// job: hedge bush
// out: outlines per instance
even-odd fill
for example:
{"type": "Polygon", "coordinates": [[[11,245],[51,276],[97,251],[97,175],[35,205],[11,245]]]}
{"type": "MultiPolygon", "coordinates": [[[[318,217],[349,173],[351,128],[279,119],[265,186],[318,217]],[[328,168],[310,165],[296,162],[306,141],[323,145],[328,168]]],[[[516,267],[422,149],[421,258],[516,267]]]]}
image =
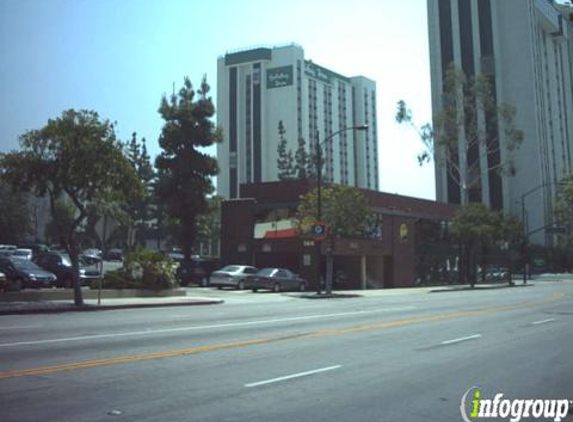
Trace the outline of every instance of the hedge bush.
{"type": "MultiPolygon", "coordinates": [[[[140,282],[131,278],[123,269],[118,269],[120,270],[109,271],[105,273],[102,286],[103,288],[112,289],[139,289],[143,288],[140,282]]],[[[95,289],[99,288],[99,284],[97,281],[91,283],[91,288],[95,289]]]]}
{"type": "MultiPolygon", "coordinates": [[[[159,252],[143,249],[126,254],[124,261],[123,266],[120,270],[108,271],[104,276],[103,287],[114,289],[145,289],[156,290],[171,289],[178,286],[178,282],[176,276],[176,266],[175,261],[159,252]]],[[[92,288],[97,288],[99,283],[92,283],[92,288]]]]}

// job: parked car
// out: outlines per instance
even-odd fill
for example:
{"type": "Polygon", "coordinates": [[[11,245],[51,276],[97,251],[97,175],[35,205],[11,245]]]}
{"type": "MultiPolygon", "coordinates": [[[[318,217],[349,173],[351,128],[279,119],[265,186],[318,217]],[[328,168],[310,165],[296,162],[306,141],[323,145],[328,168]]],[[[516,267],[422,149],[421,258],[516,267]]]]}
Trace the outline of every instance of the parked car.
{"type": "Polygon", "coordinates": [[[29,249],[20,248],[13,250],[11,256],[17,258],[29,260],[31,260],[33,256],[33,252],[32,249],[29,249]]]}
{"type": "Polygon", "coordinates": [[[96,264],[102,261],[102,251],[98,249],[94,248],[90,248],[85,250],[84,250],[81,255],[84,261],[90,265],[96,264]]]}
{"type": "Polygon", "coordinates": [[[23,249],[31,249],[33,254],[33,255],[37,255],[43,253],[49,252],[50,250],[48,246],[44,244],[38,243],[20,243],[22,244],[18,244],[18,248],[23,249]]]}
{"type": "Polygon", "coordinates": [[[281,268],[263,268],[254,275],[248,277],[246,283],[246,287],[252,289],[253,292],[257,292],[259,289],[270,290],[277,292],[288,290],[292,290],[305,291],[307,284],[305,280],[301,278],[296,274],[287,269],[281,268]]]}
{"type": "Polygon", "coordinates": [[[195,284],[204,287],[210,286],[210,276],[215,269],[219,267],[219,262],[215,259],[201,258],[195,255],[187,262],[184,258],[178,259],[172,257],[178,264],[176,271],[177,278],[179,279],[181,285],[184,286],[191,284],[195,284]]]}
{"type": "Polygon", "coordinates": [[[22,283],[21,280],[16,280],[12,279],[7,275],[3,272],[0,272],[0,291],[4,292],[13,291],[20,291],[22,287],[22,283]]]}
{"type": "Polygon", "coordinates": [[[0,258],[0,269],[12,283],[20,284],[20,288],[49,288],[55,286],[56,278],[54,274],[44,270],[31,261],[26,259],[16,258],[0,258]]]}
{"type": "MultiPolygon", "coordinates": [[[[161,250],[161,253],[177,262],[180,262],[184,259],[184,255],[180,249],[172,248],[174,249],[165,250],[161,250]]],[[[195,259],[200,257],[196,255],[192,255],[191,258],[195,259]]]]}
{"type": "Polygon", "coordinates": [[[8,257],[12,256],[13,252],[17,249],[17,246],[13,245],[0,244],[0,257],[8,257]]]}
{"type": "Polygon", "coordinates": [[[104,260],[113,261],[123,261],[123,251],[120,249],[109,249],[104,253],[103,258],[104,260]]]}
{"type": "MultiPolygon", "coordinates": [[[[55,274],[57,278],[55,285],[58,287],[71,287],[73,284],[73,270],[70,258],[67,254],[51,252],[42,254],[34,258],[34,262],[46,270],[55,274]]],[[[81,285],[89,285],[92,281],[100,278],[100,274],[97,269],[89,266],[85,266],[80,264],[79,275],[81,285]]]]}
{"type": "Polygon", "coordinates": [[[509,280],[511,276],[509,268],[498,266],[492,266],[486,270],[486,280],[495,281],[501,281],[509,280]]]}
{"type": "Polygon", "coordinates": [[[183,259],[180,261],[176,271],[176,274],[182,286],[186,286],[190,284],[196,284],[205,287],[209,285],[209,280],[208,278],[210,274],[209,270],[204,263],[204,261],[199,258],[193,258],[187,261],[183,259]]]}
{"type": "Polygon", "coordinates": [[[228,265],[212,273],[211,274],[209,282],[210,286],[221,289],[224,287],[232,287],[241,290],[245,288],[246,279],[249,275],[253,275],[257,273],[258,269],[252,266],[238,265],[228,265]]]}

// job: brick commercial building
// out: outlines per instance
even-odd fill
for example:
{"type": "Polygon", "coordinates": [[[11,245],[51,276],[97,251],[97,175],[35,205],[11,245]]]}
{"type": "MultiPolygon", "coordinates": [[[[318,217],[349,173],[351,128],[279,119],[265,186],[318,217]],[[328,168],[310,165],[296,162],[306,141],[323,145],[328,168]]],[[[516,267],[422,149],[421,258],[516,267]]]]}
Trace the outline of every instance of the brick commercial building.
{"type": "MultiPolygon", "coordinates": [[[[314,188],[314,183],[307,181],[288,181],[241,185],[240,198],[224,201],[222,208],[221,257],[222,264],[250,264],[260,268],[273,266],[289,268],[309,281],[309,288],[316,288],[318,269],[324,274],[326,248],[331,243],[324,241],[317,245],[314,241],[302,239],[291,223],[301,196],[314,188]],[[321,259],[317,259],[319,246],[321,250],[321,259]]],[[[409,287],[414,285],[417,277],[415,268],[416,258],[416,233],[420,220],[434,221],[442,226],[453,218],[455,207],[448,204],[367,190],[362,190],[377,217],[378,227],[374,235],[367,239],[336,239],[333,246],[334,264],[334,274],[342,274],[333,287],[358,289],[375,288],[409,287]]]]}

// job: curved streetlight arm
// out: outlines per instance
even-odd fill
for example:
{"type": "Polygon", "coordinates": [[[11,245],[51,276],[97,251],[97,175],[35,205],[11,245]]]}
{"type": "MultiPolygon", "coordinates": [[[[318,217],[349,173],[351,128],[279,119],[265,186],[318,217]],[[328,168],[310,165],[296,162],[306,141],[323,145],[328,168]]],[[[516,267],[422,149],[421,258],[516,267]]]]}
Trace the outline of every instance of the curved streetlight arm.
{"type": "MultiPolygon", "coordinates": [[[[368,130],[368,125],[356,125],[358,126],[346,127],[341,129],[325,137],[325,138],[321,143],[319,140],[319,131],[316,129],[316,156],[317,188],[317,215],[319,222],[322,218],[321,190],[322,176],[322,145],[329,141],[337,135],[343,132],[353,130],[358,130],[363,131],[368,130]]],[[[327,294],[331,294],[332,288],[332,251],[327,252],[327,271],[326,290],[327,294]]],[[[317,280],[318,292],[319,294],[321,289],[320,252],[320,242],[317,242],[317,265],[318,271],[317,280]]]]}
{"type": "Polygon", "coordinates": [[[321,220],[322,209],[321,208],[321,199],[322,165],[322,146],[327,142],[334,138],[337,135],[343,132],[354,130],[364,131],[368,130],[369,125],[358,125],[356,126],[346,127],[334,132],[329,135],[321,142],[319,142],[319,130],[316,131],[315,153],[316,155],[315,159],[317,176],[317,214],[318,220],[321,220]]]}
{"type": "Polygon", "coordinates": [[[563,185],[563,182],[547,182],[533,188],[525,192],[521,196],[522,219],[524,231],[524,237],[528,237],[526,235],[528,228],[526,222],[525,198],[531,194],[532,194],[539,190],[549,186],[558,186],[563,185]]]}
{"type": "MultiPolygon", "coordinates": [[[[340,133],[352,130],[364,131],[368,130],[369,126],[367,125],[356,125],[358,126],[346,127],[332,133],[326,137],[325,138],[322,142],[318,143],[318,135],[317,136],[317,144],[321,147],[327,142],[329,141],[340,133]]],[[[318,130],[317,133],[318,134],[318,130]]]]}
{"type": "Polygon", "coordinates": [[[547,182],[533,188],[525,192],[521,196],[521,204],[523,232],[522,249],[523,271],[523,284],[526,284],[527,280],[527,249],[530,235],[547,228],[545,226],[540,229],[529,232],[527,213],[525,206],[525,198],[531,194],[543,188],[550,186],[558,186],[563,185],[563,182],[547,182]]]}

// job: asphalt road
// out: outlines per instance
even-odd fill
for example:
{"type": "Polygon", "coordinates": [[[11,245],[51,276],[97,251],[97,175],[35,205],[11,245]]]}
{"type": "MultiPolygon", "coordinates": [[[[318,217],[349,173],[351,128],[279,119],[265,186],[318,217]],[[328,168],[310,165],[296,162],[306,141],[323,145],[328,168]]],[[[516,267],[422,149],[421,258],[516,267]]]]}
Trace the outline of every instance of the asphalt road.
{"type": "MultiPolygon", "coordinates": [[[[547,282],[524,288],[421,294],[386,295],[347,299],[311,300],[266,293],[232,292],[218,293],[229,297],[226,305],[44,315],[0,316],[0,421],[11,421],[342,421],[440,422],[461,421],[460,405],[464,393],[476,385],[487,399],[499,393],[510,399],[573,399],[573,282],[547,282]]],[[[573,415],[563,419],[573,422],[573,415]]]]}

